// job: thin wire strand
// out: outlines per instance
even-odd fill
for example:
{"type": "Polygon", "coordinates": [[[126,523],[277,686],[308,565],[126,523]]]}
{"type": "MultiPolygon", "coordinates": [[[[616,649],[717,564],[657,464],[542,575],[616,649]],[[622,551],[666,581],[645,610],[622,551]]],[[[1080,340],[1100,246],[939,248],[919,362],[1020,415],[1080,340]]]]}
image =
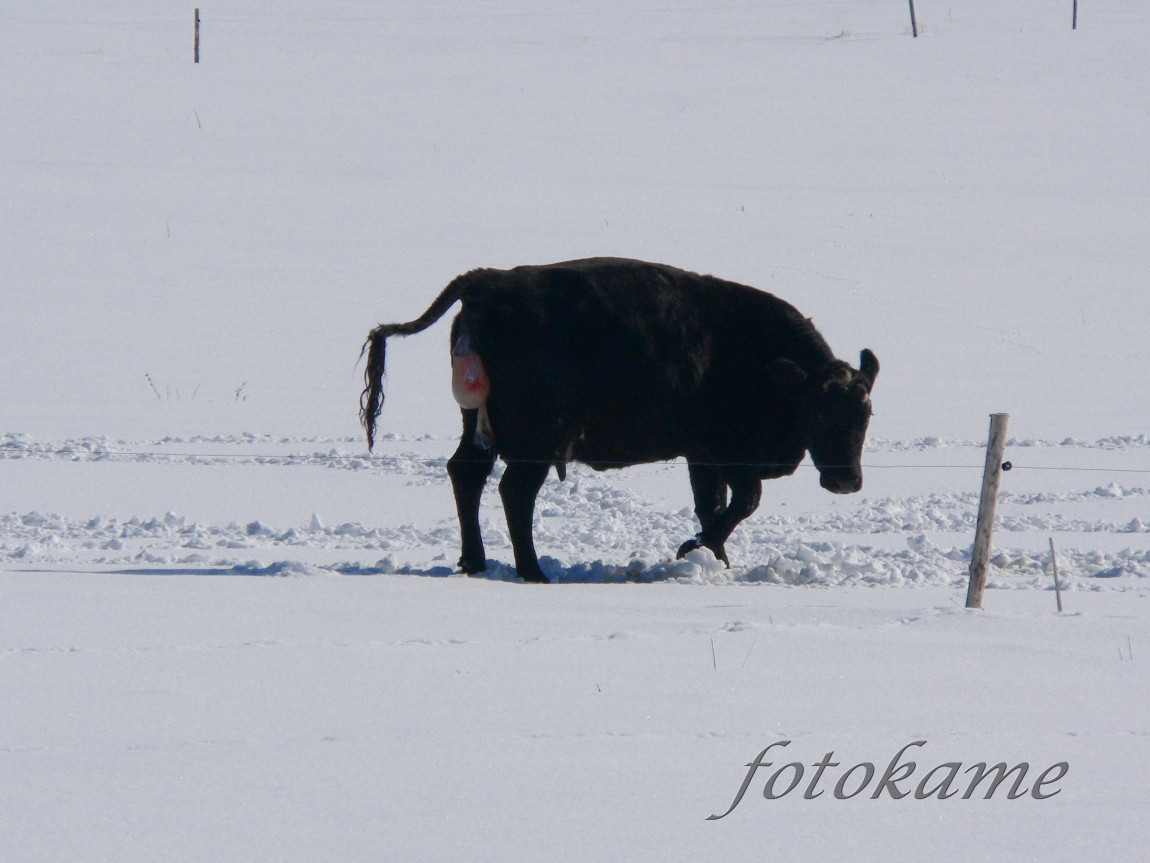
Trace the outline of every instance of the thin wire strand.
{"type": "MultiPolygon", "coordinates": [[[[448,456],[417,456],[371,455],[351,453],[336,455],[317,453],[262,454],[166,452],[150,452],[133,450],[83,451],[71,449],[55,450],[38,450],[31,453],[12,456],[0,455],[0,461],[44,457],[56,457],[87,461],[111,460],[123,458],[135,458],[155,461],[176,460],[195,460],[209,462],[241,461],[246,462],[276,462],[291,461],[303,463],[332,462],[355,460],[379,464],[404,460],[447,463],[448,456]]],[[[1095,467],[1028,466],[1014,463],[1011,471],[1143,474],[1150,474],[1150,469],[1095,467]]],[[[860,466],[866,470],[983,470],[983,464],[884,464],[864,463],[860,466]]],[[[619,461],[596,462],[611,467],[630,467],[645,464],[686,467],[688,463],[683,459],[639,463],[619,461]]],[[[698,466],[761,468],[775,467],[770,463],[736,462],[695,462],[698,466]]],[[[538,463],[555,464],[555,459],[515,459],[521,463],[538,463]]],[[[804,461],[797,467],[812,468],[816,466],[804,461]]]]}

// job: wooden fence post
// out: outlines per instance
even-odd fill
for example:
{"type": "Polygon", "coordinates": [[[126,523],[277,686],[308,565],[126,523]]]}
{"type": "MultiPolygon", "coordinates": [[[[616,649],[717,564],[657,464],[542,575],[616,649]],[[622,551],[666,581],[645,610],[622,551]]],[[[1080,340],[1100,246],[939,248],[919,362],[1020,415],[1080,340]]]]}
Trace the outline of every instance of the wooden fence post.
{"type": "Polygon", "coordinates": [[[1072,29],[1077,30],[1078,6],[1078,0],[1073,0],[1073,10],[1072,25],[1072,29]]]}
{"type": "MultiPolygon", "coordinates": [[[[914,3],[914,0],[909,0],[910,13],[912,28],[912,36],[917,38],[917,27],[914,3]]],[[[1074,1],[1077,3],[1077,0],[1074,1]]]]}
{"type": "Polygon", "coordinates": [[[200,53],[199,49],[200,41],[200,11],[198,7],[194,9],[194,63],[199,63],[200,59],[200,53]]]}
{"type": "Polygon", "coordinates": [[[970,575],[966,604],[966,608],[981,608],[989,560],[998,490],[1002,469],[1002,463],[1005,446],[1008,414],[991,414],[990,427],[976,530],[976,534],[969,571],[970,575]]]}
{"type": "Polygon", "coordinates": [[[1050,546],[1051,560],[1056,596],[1058,612],[1063,612],[1063,604],[1061,594],[1057,561],[1054,539],[1051,536],[1049,540],[1050,546]]]}

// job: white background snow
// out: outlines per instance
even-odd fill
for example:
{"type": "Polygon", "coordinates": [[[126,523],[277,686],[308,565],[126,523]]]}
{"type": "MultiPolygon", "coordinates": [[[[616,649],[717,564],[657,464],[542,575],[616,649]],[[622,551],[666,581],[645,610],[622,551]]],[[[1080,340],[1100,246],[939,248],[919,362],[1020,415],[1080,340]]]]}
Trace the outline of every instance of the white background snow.
{"type": "Polygon", "coordinates": [[[1080,0],[1079,30],[1071,31],[1072,0],[917,2],[917,40],[904,2],[531,3],[514,0],[363,3],[241,2],[202,6],[201,63],[192,64],[192,5],[126,2],[5,2],[0,18],[0,860],[113,860],[1135,860],[1144,855],[1150,754],[1150,306],[1144,294],[1150,266],[1150,9],[1133,0],[1080,0]],[[375,322],[412,319],[460,271],[597,255],[641,257],[756,285],[794,302],[848,361],[868,346],[881,358],[862,494],[839,499],[820,491],[813,467],[765,486],[762,508],[731,539],[732,569],[672,555],[696,529],[682,463],[548,479],[537,508],[536,537],[554,587],[518,584],[493,482],[481,512],[492,570],[485,579],[452,575],[459,541],[444,464],[459,428],[449,389],[446,325],[391,345],[381,443],[369,457],[357,424],[360,342],[375,322]],[[921,739],[912,786],[936,764],[1030,763],[1029,778],[1063,760],[1070,768],[1052,799],[907,799],[763,798],[764,767],[737,808],[720,821],[759,750],[789,739],[774,762],[874,762],[880,775],[899,748],[921,739]],[[1011,414],[992,570],[982,612],[962,608],[990,412],[1011,414]],[[1057,545],[1067,611],[1055,612],[1049,539],[1057,545]]]}

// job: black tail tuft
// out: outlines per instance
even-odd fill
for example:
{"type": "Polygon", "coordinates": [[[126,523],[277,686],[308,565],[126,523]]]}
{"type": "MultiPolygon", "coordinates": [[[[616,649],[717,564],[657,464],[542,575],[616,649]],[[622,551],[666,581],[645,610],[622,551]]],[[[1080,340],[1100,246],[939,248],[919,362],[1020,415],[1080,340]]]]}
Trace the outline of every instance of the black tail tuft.
{"type": "Polygon", "coordinates": [[[364,373],[365,386],[360,399],[360,420],[365,429],[369,452],[373,447],[376,422],[381,413],[384,399],[383,380],[385,369],[386,338],[393,333],[389,326],[381,325],[372,330],[361,351],[361,358],[366,352],[367,362],[364,373]]]}

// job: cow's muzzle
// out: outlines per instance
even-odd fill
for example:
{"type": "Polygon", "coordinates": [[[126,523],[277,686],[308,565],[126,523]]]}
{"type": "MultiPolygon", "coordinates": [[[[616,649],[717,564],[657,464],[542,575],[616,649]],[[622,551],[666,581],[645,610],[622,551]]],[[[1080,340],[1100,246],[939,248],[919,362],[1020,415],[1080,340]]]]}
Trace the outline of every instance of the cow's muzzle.
{"type": "Polygon", "coordinates": [[[826,490],[836,494],[849,494],[859,492],[863,485],[863,479],[860,472],[843,472],[823,471],[820,475],[820,484],[826,490]]]}

